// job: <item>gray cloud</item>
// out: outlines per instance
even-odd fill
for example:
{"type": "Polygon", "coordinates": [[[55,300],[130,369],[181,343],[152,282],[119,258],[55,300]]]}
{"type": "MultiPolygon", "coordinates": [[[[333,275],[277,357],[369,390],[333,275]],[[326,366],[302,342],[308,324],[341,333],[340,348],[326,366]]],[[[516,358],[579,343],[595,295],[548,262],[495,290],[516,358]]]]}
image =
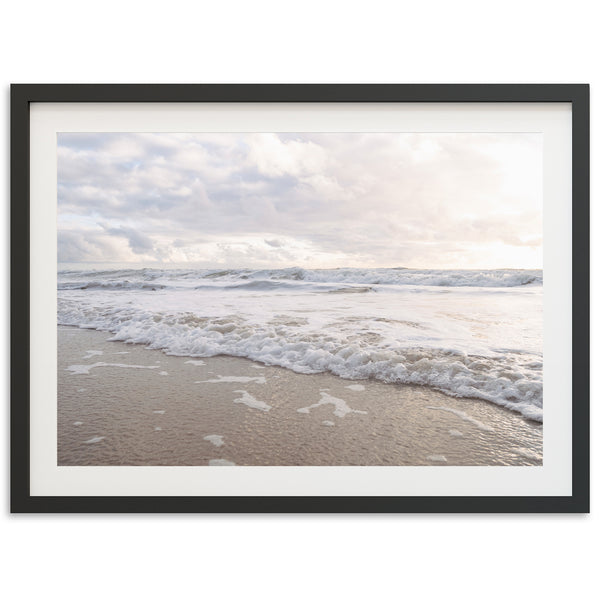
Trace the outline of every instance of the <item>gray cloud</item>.
{"type": "Polygon", "coordinates": [[[64,262],[93,262],[118,261],[122,259],[123,253],[122,249],[103,234],[93,231],[64,231],[58,230],[58,253],[59,261],[64,262]]]}
{"type": "Polygon", "coordinates": [[[119,227],[117,228],[107,228],[106,231],[111,235],[119,237],[123,237],[127,240],[132,251],[136,254],[147,254],[153,250],[153,242],[149,237],[140,232],[130,228],[119,227]]]}

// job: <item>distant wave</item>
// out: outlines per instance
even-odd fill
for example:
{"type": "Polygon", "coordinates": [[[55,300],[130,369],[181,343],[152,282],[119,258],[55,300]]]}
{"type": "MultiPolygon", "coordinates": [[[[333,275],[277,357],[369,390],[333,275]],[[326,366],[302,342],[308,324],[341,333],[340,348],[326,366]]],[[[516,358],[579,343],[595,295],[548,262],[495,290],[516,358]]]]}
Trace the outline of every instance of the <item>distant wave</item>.
{"type": "Polygon", "coordinates": [[[164,289],[168,286],[156,283],[132,282],[125,280],[121,281],[103,281],[73,282],[63,282],[58,284],[58,290],[64,291],[67,290],[85,290],[89,289],[94,290],[100,289],[107,290],[133,290],[137,289],[142,290],[155,290],[164,289]]]}
{"type": "Polygon", "coordinates": [[[160,289],[183,286],[188,288],[195,283],[199,290],[204,282],[225,287],[236,285],[241,289],[277,289],[265,282],[296,282],[337,285],[380,286],[480,287],[501,288],[543,285],[543,272],[539,270],[422,270],[395,268],[365,269],[356,268],[336,269],[304,269],[296,267],[284,269],[254,270],[246,269],[195,269],[189,270],[144,268],[140,269],[73,271],[65,270],[58,273],[59,289],[91,289],[95,287],[121,289],[160,289]],[[151,288],[141,287],[151,282],[157,282],[151,288]]]}
{"type": "Polygon", "coordinates": [[[333,289],[328,291],[327,293],[335,294],[356,293],[366,293],[375,291],[371,286],[356,286],[354,287],[345,287],[333,289]]]}
{"type": "Polygon", "coordinates": [[[229,288],[239,290],[254,290],[265,291],[281,289],[293,289],[299,287],[291,283],[269,280],[255,280],[249,282],[226,286],[229,288]]]}
{"type": "MultiPolygon", "coordinates": [[[[348,285],[341,287],[336,283],[329,284],[294,281],[268,280],[245,280],[241,283],[237,280],[228,280],[216,284],[212,281],[199,285],[195,285],[191,288],[185,285],[177,285],[175,281],[169,285],[159,283],[155,281],[131,281],[127,280],[105,281],[93,280],[89,281],[64,281],[58,283],[57,291],[94,290],[116,291],[135,290],[148,291],[171,290],[193,290],[198,291],[209,290],[270,292],[283,291],[302,291],[318,293],[362,293],[374,291],[371,287],[366,286],[348,285]]],[[[203,278],[205,282],[211,278],[203,278]]]]}

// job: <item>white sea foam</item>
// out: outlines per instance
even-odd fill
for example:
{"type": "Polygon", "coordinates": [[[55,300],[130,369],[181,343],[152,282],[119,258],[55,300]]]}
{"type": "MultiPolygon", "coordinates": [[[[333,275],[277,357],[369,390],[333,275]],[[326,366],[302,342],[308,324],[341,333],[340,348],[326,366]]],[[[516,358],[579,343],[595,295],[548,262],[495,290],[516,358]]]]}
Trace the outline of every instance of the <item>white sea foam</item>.
{"type": "Polygon", "coordinates": [[[324,420],[323,422],[322,420],[322,424],[329,427],[334,426],[335,426],[335,423],[332,421],[328,420],[324,420]]]}
{"type": "Polygon", "coordinates": [[[335,406],[334,415],[342,418],[351,413],[364,414],[368,413],[365,411],[352,409],[348,405],[345,400],[332,396],[326,392],[320,391],[321,399],[316,403],[309,406],[297,409],[297,412],[304,413],[309,413],[314,408],[324,405],[331,404],[335,406]]]}
{"type": "Polygon", "coordinates": [[[458,430],[452,429],[448,432],[450,436],[455,437],[463,437],[464,434],[460,431],[458,430]]]}
{"type": "Polygon", "coordinates": [[[73,422],[74,427],[75,426],[79,426],[83,424],[84,423],[80,421],[77,421],[73,422]]]}
{"type": "Polygon", "coordinates": [[[363,391],[365,390],[365,386],[360,384],[352,384],[344,387],[353,391],[363,391]]]}
{"type": "Polygon", "coordinates": [[[464,421],[472,424],[482,431],[492,432],[495,430],[490,426],[485,424],[475,419],[463,412],[458,410],[447,407],[439,407],[429,406],[426,408],[433,410],[437,410],[447,412],[455,415],[464,421]]]}
{"type": "Polygon", "coordinates": [[[158,374],[158,375],[163,376],[167,376],[169,375],[168,372],[164,371],[160,371],[158,374]]]}
{"type": "Polygon", "coordinates": [[[89,365],[71,365],[64,370],[70,371],[74,374],[89,374],[90,370],[95,368],[102,367],[136,368],[139,369],[153,369],[159,367],[152,366],[136,365],[128,364],[110,363],[99,362],[89,365]]]}
{"type": "Polygon", "coordinates": [[[347,269],[309,270],[294,268],[269,270],[149,269],[66,271],[59,272],[58,323],[112,332],[112,340],[143,344],[170,354],[197,359],[219,355],[245,357],[265,365],[281,366],[299,373],[329,372],[351,380],[376,379],[388,383],[405,383],[432,387],[452,396],[483,399],[511,409],[541,422],[543,410],[543,307],[542,271],[505,270],[491,271],[446,271],[395,269],[347,269]]]}
{"type": "Polygon", "coordinates": [[[447,462],[447,458],[443,455],[431,455],[427,456],[428,461],[437,462],[447,462]]]}
{"type": "Polygon", "coordinates": [[[257,399],[244,390],[236,390],[235,393],[239,393],[243,395],[239,398],[234,399],[234,403],[241,403],[246,405],[251,408],[260,410],[265,412],[269,411],[273,407],[262,401],[257,399]]]}
{"type": "Polygon", "coordinates": [[[223,436],[219,435],[208,435],[203,438],[203,439],[210,442],[215,446],[219,447],[223,445],[224,445],[223,436]]]}
{"type": "Polygon", "coordinates": [[[210,467],[211,466],[235,466],[235,463],[227,460],[225,459],[210,459],[208,463],[210,467]]]}
{"type": "Polygon", "coordinates": [[[517,448],[512,450],[516,454],[524,457],[529,459],[541,461],[543,459],[542,455],[534,451],[527,448],[517,448]]]}
{"type": "Polygon", "coordinates": [[[153,413],[156,414],[165,414],[165,410],[153,410],[153,413]]]}
{"type": "Polygon", "coordinates": [[[88,359],[92,357],[93,356],[103,355],[103,351],[101,350],[87,350],[86,353],[86,355],[82,358],[87,359],[88,359]]]}
{"type": "Polygon", "coordinates": [[[191,364],[197,366],[205,366],[206,364],[204,361],[200,360],[188,360],[184,362],[186,363],[184,364],[191,364]]]}
{"type": "Polygon", "coordinates": [[[265,377],[258,377],[236,376],[217,376],[217,379],[212,379],[196,382],[197,383],[252,383],[265,384],[266,382],[265,377]]]}
{"type": "Polygon", "coordinates": [[[105,439],[105,436],[95,436],[90,439],[83,442],[81,443],[88,444],[94,444],[99,442],[105,439]]]}
{"type": "Polygon", "coordinates": [[[158,426],[157,426],[153,428],[155,429],[153,430],[158,431],[162,431],[162,428],[158,426]]]}

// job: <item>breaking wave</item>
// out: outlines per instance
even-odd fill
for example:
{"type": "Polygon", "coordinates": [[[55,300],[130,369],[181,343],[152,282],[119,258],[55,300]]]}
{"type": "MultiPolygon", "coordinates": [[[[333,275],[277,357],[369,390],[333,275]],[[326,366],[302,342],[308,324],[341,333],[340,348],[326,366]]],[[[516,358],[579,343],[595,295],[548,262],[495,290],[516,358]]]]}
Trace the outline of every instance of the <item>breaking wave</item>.
{"type": "Polygon", "coordinates": [[[411,343],[411,332],[428,329],[422,325],[417,328],[414,323],[367,319],[341,319],[317,328],[301,317],[277,316],[270,320],[251,318],[237,314],[206,317],[191,312],[177,313],[123,307],[86,307],[75,301],[59,299],[57,323],[112,332],[113,340],[141,344],[175,355],[197,357],[224,355],[249,358],[267,365],[277,365],[301,373],[329,372],[347,379],[375,379],[388,383],[399,383],[429,386],[452,396],[483,399],[516,411],[528,418],[542,422],[543,386],[541,357],[507,349],[482,354],[441,347],[423,347],[411,343]]]}

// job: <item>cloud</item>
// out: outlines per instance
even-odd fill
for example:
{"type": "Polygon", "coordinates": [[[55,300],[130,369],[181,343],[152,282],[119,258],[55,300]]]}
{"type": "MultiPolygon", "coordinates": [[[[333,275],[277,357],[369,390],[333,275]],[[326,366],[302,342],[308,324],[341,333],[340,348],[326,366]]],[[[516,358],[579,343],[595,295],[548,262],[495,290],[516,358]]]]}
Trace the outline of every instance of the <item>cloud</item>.
{"type": "Polygon", "coordinates": [[[255,165],[259,172],[267,177],[290,175],[295,177],[320,173],[326,166],[329,158],[326,149],[320,145],[299,135],[297,139],[283,139],[275,133],[264,133],[249,135],[247,160],[251,165],[255,165]]]}
{"type": "Polygon", "coordinates": [[[82,231],[63,231],[59,230],[57,243],[58,245],[58,258],[59,262],[105,262],[127,260],[128,255],[120,245],[106,236],[98,232],[82,231]]]}
{"type": "Polygon", "coordinates": [[[107,228],[106,230],[109,234],[114,236],[123,237],[128,240],[129,246],[135,254],[147,254],[153,250],[153,242],[149,237],[140,232],[130,228],[120,227],[114,228],[107,228]]]}
{"type": "Polygon", "coordinates": [[[418,134],[402,133],[120,134],[64,133],[58,139],[59,260],[173,261],[236,266],[268,265],[450,267],[454,265],[480,267],[541,266],[542,206],[542,148],[539,134],[418,134]]]}

